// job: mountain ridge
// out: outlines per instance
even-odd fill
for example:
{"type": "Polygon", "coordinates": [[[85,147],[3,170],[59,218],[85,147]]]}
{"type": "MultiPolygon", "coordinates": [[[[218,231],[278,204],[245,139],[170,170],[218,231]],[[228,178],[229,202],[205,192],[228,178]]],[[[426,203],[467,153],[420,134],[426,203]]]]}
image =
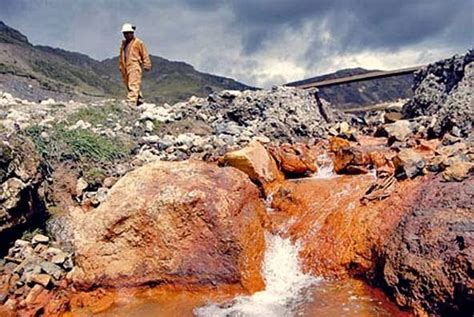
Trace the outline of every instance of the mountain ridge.
{"type": "MultiPolygon", "coordinates": [[[[42,99],[50,96],[62,99],[97,97],[110,97],[117,98],[124,97],[125,91],[118,67],[118,56],[99,61],[92,58],[85,54],[52,47],[45,45],[34,45],[30,43],[25,35],[0,21],[0,86],[0,90],[12,93],[16,96],[27,99],[42,99]]],[[[236,81],[233,79],[197,71],[193,66],[184,62],[172,61],[158,56],[150,55],[154,66],[151,72],[145,73],[142,90],[149,101],[160,103],[167,102],[172,103],[184,100],[194,95],[203,97],[212,92],[225,89],[242,90],[255,88],[236,81]]]]}
{"type": "MultiPolygon", "coordinates": [[[[413,83],[413,74],[408,74],[384,78],[374,79],[319,88],[319,96],[326,100],[339,109],[348,109],[388,102],[394,102],[401,99],[410,99],[413,95],[412,87],[413,83]]],[[[288,83],[287,86],[297,86],[325,80],[334,79],[369,73],[379,70],[370,70],[359,67],[339,70],[338,71],[288,83]]]]}

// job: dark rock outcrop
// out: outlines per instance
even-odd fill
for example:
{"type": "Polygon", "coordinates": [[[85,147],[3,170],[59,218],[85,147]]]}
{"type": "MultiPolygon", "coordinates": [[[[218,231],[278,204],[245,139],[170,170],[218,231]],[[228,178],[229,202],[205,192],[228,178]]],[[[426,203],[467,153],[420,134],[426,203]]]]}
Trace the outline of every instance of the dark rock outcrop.
{"type": "Polygon", "coordinates": [[[383,277],[389,293],[393,295],[399,305],[413,308],[420,315],[471,316],[474,309],[474,277],[473,273],[474,257],[474,177],[461,183],[443,183],[438,179],[423,184],[419,190],[418,197],[412,204],[412,211],[406,215],[399,226],[386,245],[383,256],[385,263],[383,269],[383,277]]]}
{"type": "Polygon", "coordinates": [[[319,106],[314,91],[302,90],[286,87],[280,87],[267,91],[250,91],[229,93],[225,91],[220,94],[212,95],[207,99],[200,99],[190,100],[185,104],[175,105],[173,110],[176,121],[185,118],[206,119],[213,129],[214,135],[223,135],[242,138],[242,134],[247,137],[258,136],[264,136],[282,142],[293,142],[319,136],[323,136],[329,127],[327,121],[333,122],[343,117],[341,113],[332,110],[325,104],[319,106]]]}
{"type": "Polygon", "coordinates": [[[41,160],[36,152],[33,144],[28,140],[21,137],[14,136],[7,138],[3,138],[0,142],[0,236],[2,243],[2,247],[7,247],[9,242],[15,234],[22,233],[17,230],[31,223],[33,219],[44,216],[44,210],[40,196],[40,185],[44,179],[41,169],[41,160]]]}
{"type": "Polygon", "coordinates": [[[437,137],[442,135],[447,132],[451,132],[455,135],[465,137],[472,132],[474,117],[474,105],[472,97],[472,87],[474,80],[474,50],[470,50],[467,54],[440,61],[426,67],[415,73],[414,84],[414,96],[412,100],[404,106],[403,113],[406,118],[413,118],[421,116],[430,116],[427,120],[426,125],[429,126],[429,133],[433,136],[437,137]]]}

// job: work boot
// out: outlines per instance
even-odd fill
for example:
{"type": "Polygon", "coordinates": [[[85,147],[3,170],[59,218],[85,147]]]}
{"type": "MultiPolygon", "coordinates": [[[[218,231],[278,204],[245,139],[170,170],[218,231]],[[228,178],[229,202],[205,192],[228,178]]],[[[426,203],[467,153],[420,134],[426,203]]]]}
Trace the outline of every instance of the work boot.
{"type": "Polygon", "coordinates": [[[143,96],[141,92],[140,92],[138,97],[136,105],[139,106],[144,103],[143,98],[143,96]]]}

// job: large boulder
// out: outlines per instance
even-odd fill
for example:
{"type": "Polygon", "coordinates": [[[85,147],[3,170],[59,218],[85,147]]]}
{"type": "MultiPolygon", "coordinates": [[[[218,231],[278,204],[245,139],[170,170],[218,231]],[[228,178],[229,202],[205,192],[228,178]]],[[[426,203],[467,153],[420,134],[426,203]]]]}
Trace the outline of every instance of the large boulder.
{"type": "Polygon", "coordinates": [[[395,299],[399,305],[415,309],[419,315],[471,316],[474,309],[474,278],[473,274],[474,262],[474,177],[459,183],[444,183],[438,178],[422,185],[417,194],[418,198],[413,202],[411,211],[405,217],[386,245],[382,257],[384,259],[383,276],[388,291],[395,299]]]}
{"type": "Polygon", "coordinates": [[[282,180],[283,176],[277,166],[275,161],[266,150],[264,146],[257,141],[252,141],[249,145],[239,150],[226,153],[220,160],[220,164],[226,166],[231,166],[236,168],[247,174],[250,178],[252,180],[258,184],[265,185],[270,184],[273,182],[282,180]]]}
{"type": "Polygon", "coordinates": [[[31,142],[24,138],[16,136],[12,136],[0,140],[0,237],[3,243],[3,247],[7,247],[9,242],[13,237],[21,234],[21,229],[32,222],[37,217],[41,217],[45,215],[42,200],[39,193],[40,186],[44,178],[40,168],[41,164],[41,159],[35,150],[34,146],[31,142]]]}
{"type": "Polygon", "coordinates": [[[110,287],[128,287],[166,283],[185,286],[196,285],[240,285],[243,291],[252,292],[261,289],[263,285],[260,270],[264,248],[264,231],[262,225],[265,214],[263,203],[259,198],[259,191],[244,173],[232,167],[221,168],[200,161],[166,162],[156,161],[131,172],[117,182],[111,189],[106,200],[98,208],[85,213],[75,209],[71,215],[74,226],[73,239],[77,266],[73,274],[73,280],[77,288],[88,289],[95,286],[110,287]]]}

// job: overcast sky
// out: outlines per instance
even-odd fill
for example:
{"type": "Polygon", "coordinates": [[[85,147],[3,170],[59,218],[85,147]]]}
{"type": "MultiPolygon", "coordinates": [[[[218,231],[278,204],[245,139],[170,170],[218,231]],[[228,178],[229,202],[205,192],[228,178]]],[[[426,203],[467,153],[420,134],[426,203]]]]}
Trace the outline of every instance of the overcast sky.
{"type": "Polygon", "coordinates": [[[113,0],[0,0],[0,20],[24,33],[32,43],[52,46],[85,53],[97,59],[104,59],[118,54],[118,48],[121,37],[120,30],[122,22],[131,22],[137,26],[137,35],[144,40],[152,54],[175,60],[188,62],[201,71],[231,77],[248,84],[263,87],[301,79],[350,67],[362,67],[372,69],[391,69],[417,65],[465,52],[474,45],[474,0],[113,0]]]}

